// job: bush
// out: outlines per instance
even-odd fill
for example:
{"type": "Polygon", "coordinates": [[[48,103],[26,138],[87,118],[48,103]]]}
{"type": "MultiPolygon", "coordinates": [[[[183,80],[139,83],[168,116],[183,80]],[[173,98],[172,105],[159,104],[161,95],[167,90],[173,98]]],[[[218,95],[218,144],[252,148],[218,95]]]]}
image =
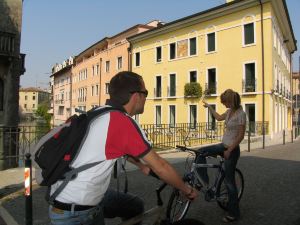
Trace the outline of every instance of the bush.
{"type": "Polygon", "coordinates": [[[184,87],[184,96],[186,97],[190,96],[192,97],[201,98],[202,94],[202,88],[199,83],[195,82],[190,82],[192,83],[186,83],[184,87]]]}

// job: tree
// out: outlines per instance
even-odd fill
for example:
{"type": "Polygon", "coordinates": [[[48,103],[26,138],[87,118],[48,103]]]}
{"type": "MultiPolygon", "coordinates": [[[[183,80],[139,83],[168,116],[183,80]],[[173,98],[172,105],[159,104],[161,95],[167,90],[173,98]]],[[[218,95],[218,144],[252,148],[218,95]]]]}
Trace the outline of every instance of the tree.
{"type": "Polygon", "coordinates": [[[51,116],[48,112],[49,108],[48,103],[44,102],[44,103],[39,104],[37,109],[35,113],[37,117],[38,116],[41,117],[46,121],[47,125],[50,125],[51,117],[51,116]]]}

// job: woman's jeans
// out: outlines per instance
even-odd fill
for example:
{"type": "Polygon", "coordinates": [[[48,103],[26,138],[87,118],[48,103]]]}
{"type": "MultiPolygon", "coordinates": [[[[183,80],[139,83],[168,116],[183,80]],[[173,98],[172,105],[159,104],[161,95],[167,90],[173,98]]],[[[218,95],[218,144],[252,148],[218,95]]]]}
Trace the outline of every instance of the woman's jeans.
{"type": "MultiPolygon", "coordinates": [[[[225,182],[228,192],[229,195],[228,210],[229,215],[235,217],[239,217],[240,215],[238,200],[238,194],[236,185],[235,180],[235,170],[237,163],[238,160],[240,156],[240,148],[238,145],[231,153],[229,159],[225,159],[224,163],[225,169],[225,182]]],[[[200,152],[207,156],[216,155],[222,155],[223,157],[223,154],[226,149],[226,148],[222,143],[220,144],[213,145],[205,147],[204,147],[200,149],[200,152]]],[[[204,182],[209,183],[209,180],[207,172],[207,168],[205,168],[199,167],[201,168],[197,168],[197,171],[204,182]]],[[[197,163],[202,163],[200,164],[206,163],[206,158],[203,156],[198,156],[196,160],[197,163]]]]}
{"type": "Polygon", "coordinates": [[[52,225],[105,225],[104,218],[109,218],[120,217],[124,220],[129,219],[144,212],[144,205],[142,200],[136,196],[129,194],[125,194],[112,189],[108,189],[103,199],[100,204],[90,209],[82,211],[68,211],[57,209],[50,205],[49,208],[49,214],[51,221],[52,225]]]}

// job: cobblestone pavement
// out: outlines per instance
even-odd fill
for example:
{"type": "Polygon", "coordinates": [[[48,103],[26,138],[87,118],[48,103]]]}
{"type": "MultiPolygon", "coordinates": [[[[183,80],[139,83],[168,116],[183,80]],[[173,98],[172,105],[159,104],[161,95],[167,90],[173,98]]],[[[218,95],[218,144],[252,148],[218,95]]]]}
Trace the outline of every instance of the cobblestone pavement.
{"type": "MultiPolygon", "coordinates": [[[[244,225],[300,225],[300,140],[291,144],[272,146],[265,149],[259,149],[248,152],[243,152],[239,161],[238,166],[243,172],[245,180],[245,190],[240,205],[242,218],[239,221],[231,224],[244,225]]],[[[130,192],[135,193],[145,200],[147,209],[155,205],[155,188],[159,186],[160,181],[150,177],[145,177],[138,171],[130,171],[128,174],[130,192]]],[[[226,213],[214,202],[211,203],[205,202],[202,194],[197,200],[193,202],[189,211],[187,217],[199,219],[206,225],[217,225],[222,224],[221,219],[226,213]]],[[[47,205],[44,199],[44,195],[45,189],[36,187],[33,194],[34,216],[34,225],[45,225],[50,224],[47,215],[47,205]]],[[[1,205],[10,213],[19,224],[25,224],[24,219],[24,198],[17,194],[5,199],[1,205]]],[[[183,174],[184,172],[184,164],[183,160],[173,165],[183,174]]],[[[167,201],[171,189],[167,188],[163,194],[165,206],[167,201]]],[[[107,225],[112,225],[117,224],[119,220],[107,220],[107,225]]],[[[115,179],[111,184],[116,185],[115,179]]]]}

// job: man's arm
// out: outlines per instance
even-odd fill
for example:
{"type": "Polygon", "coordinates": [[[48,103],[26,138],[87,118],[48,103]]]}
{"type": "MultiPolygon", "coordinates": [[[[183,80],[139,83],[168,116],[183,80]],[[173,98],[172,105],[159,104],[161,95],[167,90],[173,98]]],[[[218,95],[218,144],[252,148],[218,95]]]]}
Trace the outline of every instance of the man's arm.
{"type": "Polygon", "coordinates": [[[149,166],[162,180],[176,188],[180,190],[187,198],[192,199],[196,198],[198,196],[198,192],[190,186],[186,185],[181,178],[172,165],[171,165],[164,159],[159,156],[155,151],[152,150],[146,154],[143,158],[143,159],[149,166]]]}
{"type": "Polygon", "coordinates": [[[136,166],[141,170],[143,174],[148,175],[149,175],[150,169],[151,171],[150,167],[141,162],[139,159],[131,156],[128,156],[127,160],[136,166]]]}

